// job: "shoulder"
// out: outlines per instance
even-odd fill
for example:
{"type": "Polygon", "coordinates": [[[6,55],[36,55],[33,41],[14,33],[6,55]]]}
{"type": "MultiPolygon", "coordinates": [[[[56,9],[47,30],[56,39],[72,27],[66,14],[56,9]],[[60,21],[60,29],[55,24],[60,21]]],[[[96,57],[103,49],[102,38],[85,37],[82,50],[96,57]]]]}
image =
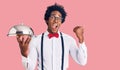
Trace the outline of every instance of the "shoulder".
{"type": "Polygon", "coordinates": [[[75,39],[71,36],[67,34],[62,32],[63,39],[64,38],[69,40],[73,40],[75,39]]]}
{"type": "Polygon", "coordinates": [[[40,41],[42,34],[38,35],[33,35],[31,38],[31,42],[34,43],[38,43],[36,42],[40,41]]]}

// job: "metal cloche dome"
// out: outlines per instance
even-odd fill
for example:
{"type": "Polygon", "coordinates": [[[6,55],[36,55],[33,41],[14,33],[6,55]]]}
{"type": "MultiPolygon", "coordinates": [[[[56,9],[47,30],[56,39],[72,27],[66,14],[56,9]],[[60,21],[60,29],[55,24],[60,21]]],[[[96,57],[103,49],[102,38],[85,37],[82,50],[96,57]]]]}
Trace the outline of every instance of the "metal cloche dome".
{"type": "Polygon", "coordinates": [[[7,35],[7,36],[11,36],[22,35],[28,35],[33,36],[34,34],[34,32],[32,28],[28,26],[21,24],[13,26],[12,26],[9,31],[7,35]]]}

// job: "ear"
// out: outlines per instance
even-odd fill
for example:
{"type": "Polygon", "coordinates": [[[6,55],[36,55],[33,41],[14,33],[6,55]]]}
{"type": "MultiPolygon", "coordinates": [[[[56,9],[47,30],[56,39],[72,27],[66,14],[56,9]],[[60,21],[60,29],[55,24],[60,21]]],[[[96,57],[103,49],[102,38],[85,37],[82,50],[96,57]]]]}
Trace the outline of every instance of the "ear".
{"type": "Polygon", "coordinates": [[[45,21],[48,26],[48,20],[45,21]]]}

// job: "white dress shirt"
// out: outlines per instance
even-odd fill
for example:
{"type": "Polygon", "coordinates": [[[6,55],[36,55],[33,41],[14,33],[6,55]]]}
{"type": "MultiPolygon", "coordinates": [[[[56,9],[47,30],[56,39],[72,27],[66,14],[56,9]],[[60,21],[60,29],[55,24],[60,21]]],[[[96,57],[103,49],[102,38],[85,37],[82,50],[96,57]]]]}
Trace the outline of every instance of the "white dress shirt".
{"type": "MultiPolygon", "coordinates": [[[[44,34],[43,43],[43,60],[44,70],[61,70],[61,62],[62,56],[61,58],[62,52],[62,45],[61,41],[60,32],[58,31],[59,36],[58,38],[54,37],[53,37],[49,39],[48,35],[49,33],[47,30],[44,34]]],[[[85,65],[87,62],[87,50],[86,46],[84,42],[80,44],[79,42],[79,48],[77,45],[75,40],[70,36],[66,34],[62,33],[63,38],[64,42],[64,63],[63,67],[65,67],[62,69],[66,70],[67,70],[67,69],[69,65],[69,53],[75,61],[79,64],[81,65],[85,65]]],[[[32,39],[29,45],[29,53],[27,58],[23,56],[22,57],[22,62],[26,70],[35,70],[36,64],[38,69],[39,70],[41,70],[41,38],[42,34],[37,36],[32,37],[32,39]]]]}

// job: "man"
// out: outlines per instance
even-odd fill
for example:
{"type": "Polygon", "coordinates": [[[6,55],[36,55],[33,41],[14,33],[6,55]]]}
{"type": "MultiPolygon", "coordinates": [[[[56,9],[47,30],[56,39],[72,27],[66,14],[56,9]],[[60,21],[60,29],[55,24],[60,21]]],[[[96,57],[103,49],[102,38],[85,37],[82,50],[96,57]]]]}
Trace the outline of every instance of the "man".
{"type": "Polygon", "coordinates": [[[67,70],[67,69],[69,65],[68,63],[69,59],[69,53],[75,61],[79,64],[81,65],[85,65],[87,62],[87,49],[84,42],[83,32],[83,27],[79,26],[76,26],[73,30],[75,33],[79,41],[79,48],[77,45],[74,39],[70,36],[66,34],[59,31],[59,29],[62,23],[65,21],[66,13],[64,9],[61,5],[55,4],[56,5],[49,6],[46,11],[45,16],[44,18],[48,27],[46,32],[42,33],[42,34],[37,36],[33,36],[32,38],[29,36],[28,35],[26,40],[23,35],[18,35],[17,37],[17,41],[18,41],[22,56],[22,61],[24,66],[26,70],[34,70],[37,64],[37,66],[38,70],[67,70]]]}

